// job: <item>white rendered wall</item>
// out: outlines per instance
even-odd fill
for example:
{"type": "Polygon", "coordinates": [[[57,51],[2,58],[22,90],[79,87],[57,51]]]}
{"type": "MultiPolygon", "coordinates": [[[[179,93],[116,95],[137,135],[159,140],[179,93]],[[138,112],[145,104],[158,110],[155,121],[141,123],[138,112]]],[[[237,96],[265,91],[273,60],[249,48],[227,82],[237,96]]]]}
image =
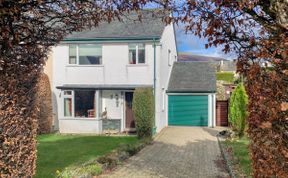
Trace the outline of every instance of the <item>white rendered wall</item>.
{"type": "MultiPolygon", "coordinates": [[[[60,45],[52,49],[53,53],[52,57],[53,63],[53,75],[52,90],[53,112],[55,123],[55,128],[60,130],[61,133],[97,133],[101,130],[100,125],[96,126],[100,121],[93,120],[93,121],[85,119],[83,120],[75,118],[70,118],[68,119],[63,117],[63,99],[61,96],[61,90],[55,87],[67,84],[80,84],[115,85],[153,85],[153,71],[154,51],[152,43],[147,43],[145,46],[145,56],[146,64],[132,65],[128,64],[128,43],[122,43],[110,44],[104,43],[102,50],[102,65],[78,66],[72,66],[68,64],[69,52],[68,45],[60,45]],[[77,127],[77,125],[83,127],[83,129],[77,127]],[[88,121],[88,124],[84,123],[88,121]]],[[[108,117],[112,119],[122,119],[121,124],[121,130],[124,131],[124,111],[123,98],[120,91],[102,91],[102,112],[106,106],[107,107],[108,117]],[[116,107],[115,92],[119,95],[119,107],[116,107]],[[111,101],[110,97],[112,93],[114,96],[111,101]]]]}
{"type": "MultiPolygon", "coordinates": [[[[102,65],[98,65],[72,66],[68,64],[69,45],[61,44],[52,48],[53,56],[53,82],[52,86],[53,111],[55,118],[55,127],[60,126],[62,131],[68,133],[72,133],[72,130],[69,131],[68,126],[72,129],[77,126],[77,120],[72,120],[70,124],[66,123],[72,119],[63,119],[63,100],[60,96],[61,90],[55,88],[66,84],[105,85],[153,85],[154,59],[154,50],[153,43],[145,43],[145,56],[146,64],[132,65],[128,63],[128,43],[102,43],[102,65]]],[[[163,87],[166,94],[166,92],[172,67],[172,65],[168,66],[168,49],[171,50],[171,57],[174,58],[177,56],[176,44],[173,25],[168,25],[164,31],[160,43],[157,43],[156,52],[156,103],[155,122],[158,132],[166,126],[168,122],[167,113],[167,95],[162,95],[162,89],[163,87]],[[163,107],[163,100],[165,104],[163,107]]],[[[102,112],[107,105],[108,117],[115,118],[122,118],[122,128],[124,124],[124,102],[123,97],[119,93],[120,107],[115,109],[113,106],[113,101],[109,101],[108,96],[111,94],[104,92],[102,96],[104,98],[102,101],[102,112]]],[[[87,120],[80,120],[78,124],[86,128],[85,124],[82,123],[87,120]]],[[[87,128],[90,131],[94,130],[100,126],[90,126],[94,128],[87,128]]],[[[98,123],[99,121],[94,120],[93,122],[98,123]]],[[[83,131],[75,129],[81,133],[83,131]]],[[[92,123],[90,119],[88,123],[92,123]]]]}
{"type": "Polygon", "coordinates": [[[76,118],[69,119],[65,119],[61,118],[63,119],[59,119],[59,132],[62,133],[91,133],[100,134],[102,131],[102,122],[101,120],[85,118],[86,119],[80,118],[82,119],[74,119],[76,118]]]}
{"type": "Polygon", "coordinates": [[[69,49],[68,45],[63,44],[53,48],[54,72],[54,78],[56,86],[60,86],[64,84],[96,84],[100,85],[105,84],[120,85],[118,84],[135,85],[153,85],[153,60],[154,56],[153,49],[153,45],[149,43],[145,45],[145,56],[146,64],[129,64],[128,55],[128,43],[117,43],[113,44],[105,43],[102,46],[102,65],[69,65],[68,60],[69,56],[68,55],[69,49]]]}
{"type": "Polygon", "coordinates": [[[160,132],[162,129],[168,125],[168,97],[166,93],[167,87],[168,89],[168,84],[172,67],[175,60],[177,56],[176,42],[175,39],[174,26],[171,24],[166,27],[162,35],[162,37],[160,41],[161,46],[160,47],[156,49],[160,49],[161,50],[157,50],[157,61],[156,68],[157,66],[156,98],[156,120],[157,132],[160,132]],[[168,50],[172,51],[171,52],[171,57],[172,57],[170,65],[169,66],[168,55],[168,50]],[[163,89],[165,93],[163,96],[163,89]]]}
{"type": "Polygon", "coordinates": [[[109,90],[105,90],[103,91],[102,92],[102,112],[105,111],[105,107],[107,110],[107,115],[108,119],[122,119],[122,114],[124,109],[123,108],[123,99],[120,91],[109,90]],[[118,95],[118,101],[119,103],[117,107],[116,99],[116,95],[118,95]]]}

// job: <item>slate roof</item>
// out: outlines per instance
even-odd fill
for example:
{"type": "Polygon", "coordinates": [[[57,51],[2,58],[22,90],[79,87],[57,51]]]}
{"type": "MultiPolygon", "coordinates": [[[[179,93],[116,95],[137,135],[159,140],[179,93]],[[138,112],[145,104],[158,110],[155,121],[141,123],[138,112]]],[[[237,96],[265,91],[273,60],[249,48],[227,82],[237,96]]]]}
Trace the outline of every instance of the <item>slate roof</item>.
{"type": "Polygon", "coordinates": [[[173,66],[169,82],[168,89],[167,93],[179,93],[183,92],[192,93],[214,93],[216,90],[216,83],[215,68],[213,64],[209,62],[175,62],[173,66]]]}
{"type": "Polygon", "coordinates": [[[179,53],[178,57],[178,61],[195,61],[210,62],[214,62],[227,61],[226,59],[219,57],[206,56],[196,55],[188,53],[179,53]]]}
{"type": "MultiPolygon", "coordinates": [[[[119,38],[145,38],[149,37],[150,38],[154,37],[156,38],[160,38],[162,34],[165,27],[165,23],[162,20],[165,15],[164,13],[157,12],[154,10],[144,10],[140,13],[142,14],[141,23],[138,19],[138,14],[132,12],[129,14],[123,15],[121,21],[117,20],[110,22],[111,23],[105,22],[101,23],[99,26],[91,29],[84,30],[80,32],[75,32],[67,36],[65,39],[79,39],[83,40],[88,39],[101,39],[106,38],[104,39],[119,38]]],[[[166,15],[167,17],[167,12],[166,15]]]]}

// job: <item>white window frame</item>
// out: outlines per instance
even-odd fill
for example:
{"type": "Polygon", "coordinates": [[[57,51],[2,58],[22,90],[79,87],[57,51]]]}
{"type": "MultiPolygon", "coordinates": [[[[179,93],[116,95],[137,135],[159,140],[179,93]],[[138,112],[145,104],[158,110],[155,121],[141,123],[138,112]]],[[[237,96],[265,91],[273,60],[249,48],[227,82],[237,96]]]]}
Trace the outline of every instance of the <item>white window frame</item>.
{"type": "MultiPolygon", "coordinates": [[[[84,64],[79,64],[79,44],[72,44],[68,45],[68,65],[71,66],[102,66],[103,64],[103,45],[101,44],[95,44],[96,46],[97,45],[101,46],[101,64],[90,64],[82,65],[84,64]],[[76,64],[71,64],[69,63],[70,59],[70,45],[75,45],[76,47],[76,64]]],[[[90,44],[88,44],[86,45],[90,45],[90,44]]],[[[92,45],[95,45],[94,44],[91,44],[92,45]]]]}
{"type": "Polygon", "coordinates": [[[130,64],[130,60],[129,57],[130,59],[129,53],[130,50],[129,45],[128,43],[128,61],[129,65],[145,65],[146,63],[146,45],[145,43],[129,43],[132,44],[136,45],[136,63],[134,64],[130,64]],[[139,63],[139,45],[142,44],[144,47],[144,63],[139,63]]]}
{"type": "Polygon", "coordinates": [[[63,96],[62,103],[62,112],[63,110],[62,116],[65,118],[83,119],[99,119],[100,112],[101,112],[99,108],[100,108],[101,101],[100,90],[94,90],[94,107],[96,103],[95,113],[96,111],[95,117],[76,117],[75,114],[75,90],[62,90],[62,94],[61,95],[63,96]],[[65,98],[71,98],[72,100],[72,111],[71,116],[65,116],[64,107],[64,102],[65,98]],[[65,91],[71,91],[71,95],[64,95],[65,91]]]}
{"type": "Polygon", "coordinates": [[[73,118],[74,116],[74,109],[75,111],[74,106],[74,90],[63,90],[62,93],[63,98],[62,101],[62,106],[63,110],[62,108],[63,113],[63,117],[66,118],[73,118]],[[71,98],[72,104],[72,111],[71,116],[65,116],[65,114],[64,110],[65,110],[64,106],[65,102],[64,103],[65,98],[71,98]],[[71,93],[71,95],[67,95],[63,94],[66,92],[64,91],[70,91],[71,93]]]}

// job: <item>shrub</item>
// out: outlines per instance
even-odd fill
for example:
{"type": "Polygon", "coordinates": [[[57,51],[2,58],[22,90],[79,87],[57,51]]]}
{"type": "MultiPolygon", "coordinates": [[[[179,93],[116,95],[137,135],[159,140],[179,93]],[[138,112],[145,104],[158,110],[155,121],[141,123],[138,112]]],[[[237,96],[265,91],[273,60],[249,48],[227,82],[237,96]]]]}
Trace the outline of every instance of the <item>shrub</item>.
{"type": "MultiPolygon", "coordinates": [[[[97,159],[97,163],[98,162],[106,169],[112,169],[118,165],[120,161],[118,157],[118,156],[117,152],[114,152],[110,153],[106,155],[102,156],[97,159]]],[[[121,156],[123,156],[122,154],[121,156]]]]}
{"type": "Polygon", "coordinates": [[[234,77],[234,73],[232,72],[217,72],[216,75],[217,80],[220,81],[224,81],[228,83],[233,83],[235,79],[234,77]]]}
{"type": "Polygon", "coordinates": [[[132,108],[134,115],[137,134],[139,138],[151,137],[152,135],[152,131],[154,124],[154,99],[153,95],[152,90],[151,88],[139,88],[134,91],[133,101],[132,108]]]}
{"type": "Polygon", "coordinates": [[[119,150],[119,152],[124,152],[128,154],[130,156],[132,156],[136,154],[141,150],[147,145],[148,145],[152,143],[152,139],[148,137],[143,139],[138,143],[136,144],[126,144],[121,146],[119,150]]]}
{"type": "Polygon", "coordinates": [[[65,168],[62,172],[58,171],[56,172],[57,178],[70,178],[74,177],[81,178],[93,177],[101,174],[102,173],[102,169],[101,165],[100,165],[96,162],[88,162],[90,163],[86,163],[80,166],[74,167],[76,166],[65,168]]]}
{"type": "Polygon", "coordinates": [[[232,128],[232,129],[236,131],[240,137],[243,136],[245,128],[246,123],[246,119],[248,115],[247,109],[248,101],[248,97],[245,90],[244,86],[241,82],[236,88],[232,95],[230,99],[229,108],[229,123],[231,124],[232,128]]]}
{"type": "Polygon", "coordinates": [[[147,145],[152,143],[152,140],[153,139],[145,137],[147,138],[143,139],[137,143],[135,144],[126,144],[120,145],[118,149],[110,153],[97,158],[97,162],[101,164],[102,165],[102,169],[106,170],[107,169],[112,169],[116,167],[119,164],[130,157],[136,154],[140,151],[147,145]]]}
{"type": "Polygon", "coordinates": [[[38,124],[37,133],[39,134],[50,133],[52,129],[52,122],[53,118],[52,113],[52,104],[51,91],[49,79],[47,75],[43,73],[40,76],[39,81],[37,85],[37,104],[39,109],[38,118],[38,124]]]}

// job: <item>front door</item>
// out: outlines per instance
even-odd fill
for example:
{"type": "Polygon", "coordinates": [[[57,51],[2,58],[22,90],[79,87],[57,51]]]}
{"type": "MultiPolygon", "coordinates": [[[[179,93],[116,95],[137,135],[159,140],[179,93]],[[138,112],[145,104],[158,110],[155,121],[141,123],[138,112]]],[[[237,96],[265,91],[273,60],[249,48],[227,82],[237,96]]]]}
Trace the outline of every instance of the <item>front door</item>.
{"type": "Polygon", "coordinates": [[[134,92],[126,92],[125,94],[126,112],[125,110],[126,116],[125,124],[126,128],[126,129],[135,128],[135,122],[134,115],[132,109],[133,93],[134,92]]]}

